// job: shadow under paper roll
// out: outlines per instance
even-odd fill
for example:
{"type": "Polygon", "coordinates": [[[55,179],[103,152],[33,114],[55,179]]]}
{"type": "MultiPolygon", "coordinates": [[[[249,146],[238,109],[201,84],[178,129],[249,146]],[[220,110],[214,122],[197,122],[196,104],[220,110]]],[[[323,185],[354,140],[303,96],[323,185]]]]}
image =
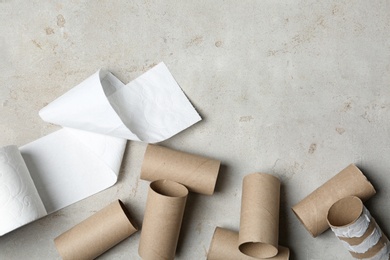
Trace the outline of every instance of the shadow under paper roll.
{"type": "Polygon", "coordinates": [[[63,260],[89,259],[93,259],[100,255],[137,231],[137,227],[132,221],[127,210],[121,201],[117,200],[62,234],[56,238],[54,240],[56,247],[63,260]]]}
{"type": "Polygon", "coordinates": [[[239,236],[238,243],[239,250],[245,254],[257,258],[268,258],[276,256],[278,252],[279,215],[280,197],[280,182],[278,178],[272,175],[261,173],[253,173],[244,177],[243,181],[239,236]]]}
{"type": "MultiPolygon", "coordinates": [[[[255,258],[246,255],[240,252],[238,248],[238,233],[224,228],[216,227],[207,256],[207,260],[249,260],[262,259],[260,258],[255,258]]],[[[290,252],[288,248],[282,246],[278,246],[278,253],[276,256],[266,259],[275,260],[288,260],[289,258],[290,252]]]]}
{"type": "Polygon", "coordinates": [[[184,212],[188,193],[188,189],[184,185],[168,180],[158,180],[151,183],[149,188],[143,223],[138,251],[143,260],[165,260],[174,259],[182,222],[184,212]]]}

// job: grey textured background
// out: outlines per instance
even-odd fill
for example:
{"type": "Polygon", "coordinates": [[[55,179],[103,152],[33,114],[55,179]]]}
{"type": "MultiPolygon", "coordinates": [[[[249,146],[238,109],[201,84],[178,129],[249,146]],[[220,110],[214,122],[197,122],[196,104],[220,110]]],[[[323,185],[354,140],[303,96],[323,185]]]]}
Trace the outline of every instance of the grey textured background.
{"type": "MultiPolygon", "coordinates": [[[[291,248],[292,259],[352,259],[330,230],[314,240],[293,215],[290,207],[349,164],[356,163],[374,184],[379,193],[366,205],[386,233],[390,235],[389,185],[390,120],[390,16],[389,1],[235,1],[231,0],[201,1],[26,1],[0,0],[0,145],[23,145],[59,128],[42,121],[37,114],[41,108],[101,68],[108,69],[126,83],[163,60],[204,120],[165,142],[164,146],[220,159],[223,163],[215,194],[211,196],[191,194],[188,201],[176,259],[205,259],[214,229],[218,226],[238,230],[243,176],[258,171],[274,174],[282,180],[280,227],[280,243],[291,248]]],[[[148,183],[138,179],[146,144],[129,141],[118,182],[115,186],[0,238],[0,259],[59,259],[52,239],[117,198],[122,199],[140,224],[142,220],[148,183]]],[[[99,259],[140,259],[137,252],[139,232],[104,254],[99,259]]]]}

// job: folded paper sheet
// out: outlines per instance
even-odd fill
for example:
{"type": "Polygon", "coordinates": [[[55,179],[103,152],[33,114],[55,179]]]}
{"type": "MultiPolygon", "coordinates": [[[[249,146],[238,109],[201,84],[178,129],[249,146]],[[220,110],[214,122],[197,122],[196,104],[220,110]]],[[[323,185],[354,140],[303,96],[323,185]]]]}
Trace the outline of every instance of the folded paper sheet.
{"type": "Polygon", "coordinates": [[[37,219],[94,194],[116,183],[126,145],[127,139],[154,142],[162,141],[185,129],[200,120],[200,118],[164,64],[162,62],[127,85],[123,84],[110,73],[99,71],[40,111],[41,118],[66,127],[23,146],[19,149],[23,157],[23,161],[15,148],[3,148],[0,152],[0,167],[4,168],[0,175],[1,182],[0,197],[0,236],[37,219]],[[29,202],[28,198],[34,198],[34,202],[29,202]],[[5,221],[11,217],[14,221],[5,221]],[[25,164],[27,168],[19,167],[25,164]]]}
{"type": "Polygon", "coordinates": [[[148,145],[145,154],[141,172],[141,179],[152,181],[163,179],[171,180],[185,185],[190,191],[208,195],[212,195],[214,191],[220,166],[220,161],[200,156],[178,151],[155,145],[148,145]]]}
{"type": "Polygon", "coordinates": [[[354,258],[359,259],[382,260],[389,259],[390,255],[390,242],[376,223],[374,219],[358,197],[354,196],[348,196],[338,201],[331,206],[327,215],[327,221],[332,230],[341,241],[354,258]]]}
{"type": "Polygon", "coordinates": [[[159,180],[151,183],[148,194],[141,234],[138,251],[143,260],[172,260],[174,259],[185,207],[188,193],[188,189],[184,186],[178,183],[168,180],[159,180]]]}
{"type": "Polygon", "coordinates": [[[63,260],[90,259],[94,259],[106,251],[131,235],[137,231],[137,226],[133,223],[128,211],[120,200],[119,200],[112,203],[64,233],[57,237],[54,241],[57,249],[63,260]]]}
{"type": "MultiPolygon", "coordinates": [[[[262,258],[255,258],[244,254],[239,251],[238,246],[238,233],[224,228],[216,227],[207,256],[207,260],[249,260],[264,259],[262,258]]],[[[278,253],[276,256],[266,259],[275,260],[288,260],[289,258],[290,252],[288,248],[282,246],[278,246],[278,253]]]]}
{"type": "Polygon", "coordinates": [[[100,70],[77,86],[54,101],[40,111],[40,115],[43,120],[59,125],[118,137],[126,139],[153,143],[160,142],[187,128],[201,119],[176,82],[164,63],[160,63],[153,68],[129,83],[125,85],[109,72],[100,70]]]}
{"type": "Polygon", "coordinates": [[[280,182],[278,178],[272,175],[261,173],[255,173],[245,176],[243,181],[242,198],[238,247],[241,252],[249,256],[257,258],[268,258],[276,256],[278,253],[279,216],[280,196],[280,182]]]}
{"type": "Polygon", "coordinates": [[[351,164],[310,194],[297,204],[292,207],[294,213],[313,237],[317,236],[329,228],[329,226],[326,220],[327,213],[330,207],[338,200],[347,196],[356,196],[363,200],[366,200],[373,196],[376,192],[372,185],[358,168],[353,164],[351,164]]]}

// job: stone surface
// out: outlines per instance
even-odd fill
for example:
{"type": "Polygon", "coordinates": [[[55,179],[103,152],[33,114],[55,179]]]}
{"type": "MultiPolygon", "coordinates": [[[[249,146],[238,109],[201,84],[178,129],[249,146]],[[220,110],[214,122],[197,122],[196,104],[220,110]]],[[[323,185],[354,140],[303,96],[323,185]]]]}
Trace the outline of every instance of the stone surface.
{"type": "MultiPolygon", "coordinates": [[[[373,183],[378,192],[366,205],[386,234],[390,235],[390,208],[388,204],[390,181],[389,171],[390,137],[390,22],[388,1],[256,1],[252,0],[180,1],[28,1],[0,0],[0,145],[22,145],[60,128],[42,121],[37,114],[41,108],[100,68],[107,68],[123,81],[128,82],[163,60],[204,120],[161,144],[168,147],[221,159],[223,164],[214,196],[193,195],[189,196],[176,259],[196,260],[205,258],[216,225],[238,231],[240,211],[242,179],[244,175],[259,171],[274,174],[282,180],[280,231],[280,244],[291,248],[291,259],[307,260],[330,259],[352,259],[330,230],[314,240],[294,216],[289,208],[350,163],[356,163],[373,183]]],[[[116,199],[122,199],[138,222],[142,222],[149,182],[138,180],[146,144],[129,141],[118,182],[115,186],[19,229],[0,238],[0,259],[59,259],[53,241],[55,237],[116,199]]],[[[140,259],[137,252],[139,232],[100,257],[100,259],[140,259]]]]}

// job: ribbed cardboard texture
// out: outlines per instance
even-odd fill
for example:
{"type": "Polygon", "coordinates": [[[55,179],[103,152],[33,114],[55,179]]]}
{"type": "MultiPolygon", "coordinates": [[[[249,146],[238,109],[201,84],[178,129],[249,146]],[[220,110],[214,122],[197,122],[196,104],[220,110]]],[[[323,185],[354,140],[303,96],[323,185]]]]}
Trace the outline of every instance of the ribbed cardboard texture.
{"type": "Polygon", "coordinates": [[[121,201],[117,200],[59,236],[54,241],[57,249],[63,260],[93,259],[100,255],[137,231],[137,227],[133,223],[125,207],[121,201]]]}
{"type": "Polygon", "coordinates": [[[278,178],[272,175],[261,173],[254,173],[245,176],[243,182],[239,237],[239,250],[246,255],[258,258],[267,258],[276,256],[278,252],[279,215],[280,197],[280,182],[278,178]]]}
{"type": "Polygon", "coordinates": [[[167,260],[174,259],[185,207],[188,193],[188,189],[184,186],[178,183],[168,180],[158,180],[151,183],[149,188],[145,212],[138,251],[143,260],[167,260]]]}
{"type": "MultiPolygon", "coordinates": [[[[358,197],[354,196],[349,196],[339,200],[332,205],[327,215],[327,219],[329,226],[333,229],[341,228],[345,229],[355,224],[358,219],[362,216],[364,219],[364,206],[362,201],[358,197]]],[[[370,258],[376,256],[383,247],[388,245],[389,242],[386,236],[381,231],[382,235],[380,239],[376,244],[369,248],[367,248],[367,251],[363,253],[358,253],[351,251],[350,252],[353,257],[357,259],[361,259],[370,258]]],[[[370,218],[370,223],[362,236],[358,237],[354,237],[342,240],[347,242],[352,241],[355,243],[360,244],[359,241],[363,242],[362,241],[372,233],[370,226],[375,224],[374,218],[370,218]]],[[[361,229],[359,227],[359,232],[361,229]]]]}
{"type": "MultiPolygon", "coordinates": [[[[238,233],[230,230],[217,227],[215,230],[207,256],[207,260],[251,260],[262,259],[260,258],[255,258],[246,255],[240,252],[238,248],[238,233]]],[[[279,245],[278,249],[278,253],[276,256],[266,259],[275,260],[288,260],[289,258],[290,252],[288,248],[279,245]]]]}
{"type": "Polygon", "coordinates": [[[200,156],[178,151],[155,145],[150,145],[149,143],[145,153],[141,171],[141,179],[152,181],[163,179],[171,180],[185,185],[189,190],[189,191],[208,195],[212,195],[214,191],[220,166],[220,161],[200,156]]]}
{"type": "Polygon", "coordinates": [[[351,164],[314,191],[301,201],[292,207],[292,210],[308,231],[314,238],[329,228],[329,226],[326,219],[329,208],[337,201],[342,198],[349,196],[356,196],[364,201],[372,197],[376,192],[372,185],[358,168],[353,164],[351,164]]]}

